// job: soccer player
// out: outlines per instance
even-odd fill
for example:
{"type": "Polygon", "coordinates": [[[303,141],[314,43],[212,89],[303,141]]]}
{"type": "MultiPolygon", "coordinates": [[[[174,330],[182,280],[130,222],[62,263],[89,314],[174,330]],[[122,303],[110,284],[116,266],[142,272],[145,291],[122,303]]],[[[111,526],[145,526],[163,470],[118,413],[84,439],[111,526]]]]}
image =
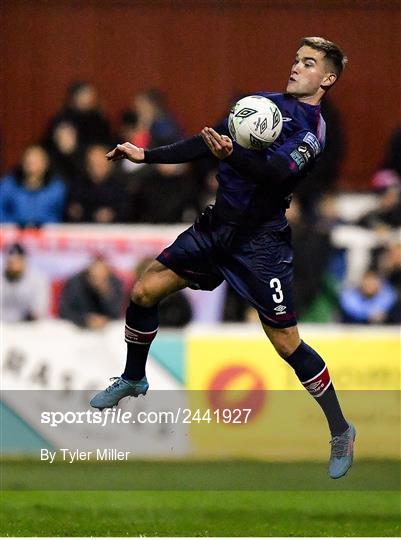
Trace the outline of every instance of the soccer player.
{"type": "Polygon", "coordinates": [[[280,109],[284,120],[282,132],[273,145],[262,151],[245,150],[230,139],[227,122],[215,129],[205,128],[196,136],[167,146],[146,150],[127,143],[117,145],[107,156],[111,160],[128,159],[136,163],[179,163],[195,160],[211,153],[219,159],[218,188],[215,204],[208,207],[192,226],[179,235],[173,244],[166,248],[147,269],[134,287],[126,315],[125,338],[128,350],[125,371],[109,387],[92,398],[91,405],[100,409],[114,406],[125,396],[145,394],[148,389],[145,368],[148,351],[158,329],[158,304],[166,296],[185,287],[212,290],[225,280],[257,310],[265,333],[278,353],[294,370],[300,381],[321,407],[327,419],[332,436],[329,474],[333,479],[345,475],[352,463],[355,428],[344,418],[325,362],[316,351],[300,339],[291,288],[293,279],[291,237],[285,214],[294,188],[313,165],[324,147],[325,124],[320,112],[320,102],[326,93],[340,77],[347,59],[337,45],[320,37],[303,38],[292,66],[285,93],[260,93],[276,103],[280,109]]]}

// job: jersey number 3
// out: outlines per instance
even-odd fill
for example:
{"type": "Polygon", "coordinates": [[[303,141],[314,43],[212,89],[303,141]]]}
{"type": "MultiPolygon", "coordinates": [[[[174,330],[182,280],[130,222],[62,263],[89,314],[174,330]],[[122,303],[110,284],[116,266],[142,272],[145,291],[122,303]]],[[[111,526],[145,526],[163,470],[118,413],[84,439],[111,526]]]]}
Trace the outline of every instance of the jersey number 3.
{"type": "Polygon", "coordinates": [[[280,303],[283,301],[283,297],[284,298],[280,280],[277,278],[272,278],[270,281],[270,287],[274,289],[276,293],[272,295],[272,297],[275,303],[280,303]]]}

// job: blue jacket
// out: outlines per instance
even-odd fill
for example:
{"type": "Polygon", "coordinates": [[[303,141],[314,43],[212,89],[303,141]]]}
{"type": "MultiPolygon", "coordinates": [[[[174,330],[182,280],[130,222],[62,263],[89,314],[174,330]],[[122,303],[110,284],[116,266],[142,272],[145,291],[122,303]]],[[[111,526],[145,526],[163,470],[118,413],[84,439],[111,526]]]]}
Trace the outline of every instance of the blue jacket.
{"type": "Polygon", "coordinates": [[[62,221],[65,201],[66,197],[66,188],[64,183],[58,176],[52,176],[47,184],[36,190],[28,190],[14,175],[10,174],[3,177],[0,182],[0,222],[5,223],[11,223],[24,226],[33,225],[40,225],[48,223],[57,223],[62,221]]]}
{"type": "Polygon", "coordinates": [[[343,290],[340,295],[340,305],[348,322],[361,323],[368,323],[371,317],[378,312],[388,313],[395,303],[397,299],[396,291],[385,281],[379,291],[372,297],[365,297],[358,288],[348,289],[343,290]]]}

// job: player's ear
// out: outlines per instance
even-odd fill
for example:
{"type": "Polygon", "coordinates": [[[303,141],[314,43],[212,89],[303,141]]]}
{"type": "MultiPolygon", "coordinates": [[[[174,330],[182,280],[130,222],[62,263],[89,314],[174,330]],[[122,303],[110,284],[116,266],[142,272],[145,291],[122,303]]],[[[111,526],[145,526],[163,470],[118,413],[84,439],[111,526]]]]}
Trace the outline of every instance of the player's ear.
{"type": "Polygon", "coordinates": [[[328,73],[327,72],[323,79],[321,85],[320,85],[322,89],[327,90],[335,83],[337,79],[337,75],[335,73],[331,72],[328,73]]]}

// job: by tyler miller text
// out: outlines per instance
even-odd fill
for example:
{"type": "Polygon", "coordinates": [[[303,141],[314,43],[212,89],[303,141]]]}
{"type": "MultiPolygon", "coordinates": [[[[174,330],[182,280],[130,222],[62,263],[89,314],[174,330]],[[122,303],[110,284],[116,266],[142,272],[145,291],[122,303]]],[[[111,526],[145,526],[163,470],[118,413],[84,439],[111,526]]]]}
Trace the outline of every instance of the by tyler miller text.
{"type": "Polygon", "coordinates": [[[51,450],[42,448],[40,451],[40,460],[51,464],[58,460],[72,464],[77,462],[93,460],[100,461],[126,461],[131,453],[130,451],[124,451],[113,448],[90,450],[86,450],[62,448],[55,450],[51,450]]]}

